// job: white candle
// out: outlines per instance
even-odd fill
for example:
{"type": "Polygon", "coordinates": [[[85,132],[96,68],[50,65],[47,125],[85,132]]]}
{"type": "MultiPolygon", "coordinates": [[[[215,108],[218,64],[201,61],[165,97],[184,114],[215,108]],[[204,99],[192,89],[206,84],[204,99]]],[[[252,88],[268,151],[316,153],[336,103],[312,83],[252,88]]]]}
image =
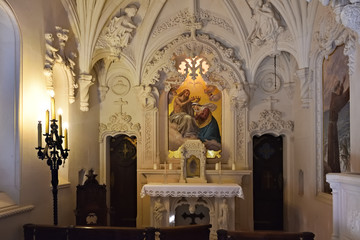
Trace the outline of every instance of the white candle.
{"type": "Polygon", "coordinates": [[[169,163],[169,170],[172,170],[173,168],[173,167],[172,163],[169,163]]]}
{"type": "Polygon", "coordinates": [[[157,164],[155,162],[153,165],[153,169],[156,170],[157,168],[157,164]]]}
{"type": "Polygon", "coordinates": [[[46,110],[45,125],[46,129],[46,133],[49,133],[49,110],[46,110]]]}
{"type": "Polygon", "coordinates": [[[51,115],[52,119],[51,117],[52,121],[54,119],[56,119],[55,108],[55,101],[54,97],[51,97],[51,115]]]}
{"type": "Polygon", "coordinates": [[[215,170],[219,170],[219,163],[216,163],[215,166],[215,170]]]}

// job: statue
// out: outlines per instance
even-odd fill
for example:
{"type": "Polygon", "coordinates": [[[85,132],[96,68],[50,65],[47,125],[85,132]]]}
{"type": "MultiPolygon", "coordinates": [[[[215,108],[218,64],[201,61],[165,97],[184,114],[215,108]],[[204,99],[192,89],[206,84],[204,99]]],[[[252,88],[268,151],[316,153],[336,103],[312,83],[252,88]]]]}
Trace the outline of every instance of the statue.
{"type": "Polygon", "coordinates": [[[154,227],[161,227],[163,224],[163,215],[165,211],[166,213],[166,209],[161,201],[160,197],[159,199],[158,197],[155,201],[153,209],[154,218],[154,227]]]}
{"type": "Polygon", "coordinates": [[[248,4],[252,10],[252,19],[256,22],[253,30],[250,34],[248,38],[249,42],[259,46],[263,45],[266,41],[271,40],[275,40],[278,34],[283,31],[283,28],[279,26],[278,20],[276,18],[273,10],[271,6],[270,2],[266,1],[264,4],[263,0],[247,0],[248,4]]]}
{"type": "Polygon", "coordinates": [[[226,198],[223,198],[222,202],[219,204],[218,225],[218,229],[226,229],[228,228],[229,216],[229,211],[226,198]]]}

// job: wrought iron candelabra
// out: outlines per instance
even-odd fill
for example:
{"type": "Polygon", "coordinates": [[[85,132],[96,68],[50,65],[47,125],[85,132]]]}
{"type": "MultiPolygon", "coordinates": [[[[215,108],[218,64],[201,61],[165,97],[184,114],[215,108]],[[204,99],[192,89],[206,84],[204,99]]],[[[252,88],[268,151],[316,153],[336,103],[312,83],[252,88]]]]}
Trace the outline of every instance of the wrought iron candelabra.
{"type": "MultiPolygon", "coordinates": [[[[53,215],[54,225],[58,225],[58,208],[57,204],[58,184],[58,171],[60,166],[64,164],[68,156],[69,148],[68,150],[67,128],[64,129],[64,136],[62,136],[62,118],[60,113],[59,116],[59,125],[57,124],[58,120],[55,119],[55,113],[51,119],[50,130],[49,134],[49,112],[47,109],[46,114],[46,130],[44,134],[42,134],[42,125],[40,120],[38,123],[38,147],[36,147],[38,158],[42,160],[47,159],[47,164],[50,168],[51,174],[51,179],[53,199],[53,215]],[[45,136],[45,148],[42,147],[42,135],[45,136]],[[64,140],[64,149],[63,146],[63,138],[64,140]]],[[[52,111],[54,111],[54,107],[52,107],[52,111]]]]}

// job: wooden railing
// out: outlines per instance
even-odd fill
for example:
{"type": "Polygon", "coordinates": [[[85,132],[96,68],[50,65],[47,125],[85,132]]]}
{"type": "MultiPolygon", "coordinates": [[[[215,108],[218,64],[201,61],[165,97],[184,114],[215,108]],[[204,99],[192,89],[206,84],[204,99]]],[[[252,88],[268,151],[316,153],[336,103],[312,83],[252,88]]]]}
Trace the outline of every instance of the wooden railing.
{"type": "Polygon", "coordinates": [[[221,229],[217,231],[218,240],[273,240],[314,240],[315,235],[311,232],[298,232],[300,233],[293,232],[271,231],[229,231],[221,229]]]}
{"type": "Polygon", "coordinates": [[[99,240],[155,240],[155,235],[159,235],[159,240],[209,240],[209,236],[211,225],[195,225],[158,228],[142,228],[120,227],[105,227],[95,226],[97,227],[73,226],[65,227],[59,226],[43,225],[27,224],[23,226],[24,230],[24,240],[99,240]]]}

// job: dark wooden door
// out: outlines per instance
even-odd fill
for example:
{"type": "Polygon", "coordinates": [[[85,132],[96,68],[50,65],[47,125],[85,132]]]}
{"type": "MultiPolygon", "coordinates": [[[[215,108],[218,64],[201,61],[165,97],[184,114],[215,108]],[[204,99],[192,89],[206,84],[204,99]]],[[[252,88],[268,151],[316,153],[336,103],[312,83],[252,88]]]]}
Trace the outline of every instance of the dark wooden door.
{"type": "Polygon", "coordinates": [[[125,135],[120,135],[111,138],[110,143],[110,225],[113,226],[136,227],[137,205],[137,179],[136,181],[137,157],[136,138],[125,135]]]}
{"type": "Polygon", "coordinates": [[[283,140],[281,136],[277,137],[267,134],[257,137],[256,135],[253,139],[253,180],[254,186],[253,190],[254,204],[254,230],[283,230],[283,140]]]}

